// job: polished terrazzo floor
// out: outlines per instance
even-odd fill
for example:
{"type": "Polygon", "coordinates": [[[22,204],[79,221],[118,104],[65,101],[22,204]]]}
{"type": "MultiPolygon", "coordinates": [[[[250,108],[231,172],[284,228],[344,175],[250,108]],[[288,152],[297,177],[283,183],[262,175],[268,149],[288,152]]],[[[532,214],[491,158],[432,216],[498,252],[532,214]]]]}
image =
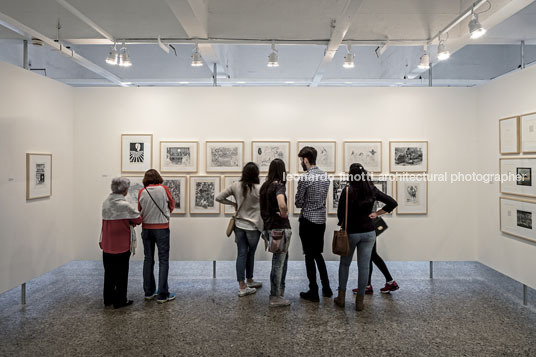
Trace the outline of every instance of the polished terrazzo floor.
{"type": "MultiPolygon", "coordinates": [[[[536,293],[529,288],[528,306],[522,306],[520,284],[477,263],[434,263],[434,280],[429,279],[428,262],[394,262],[388,264],[402,289],[391,295],[374,294],[365,298],[366,310],[357,314],[350,295],[345,310],[335,308],[332,299],[322,299],[319,304],[300,301],[298,293],[306,287],[304,262],[290,262],[286,296],[293,302],[289,308],[268,308],[270,262],[257,262],[256,277],[266,284],[255,296],[237,298],[233,262],[218,262],[217,280],[212,279],[212,262],[171,262],[170,285],[177,294],[177,301],[166,304],[144,303],[141,285],[141,262],[131,262],[129,286],[129,297],[135,300],[135,305],[119,310],[104,310],[101,305],[102,267],[100,262],[83,261],[70,263],[28,283],[27,306],[20,306],[20,289],[14,289],[0,295],[0,356],[311,356],[382,356],[536,356],[536,293]]],[[[336,289],[338,263],[328,262],[329,273],[336,289]]],[[[378,290],[383,280],[376,269],[372,283],[378,290]]],[[[350,287],[356,284],[356,267],[352,266],[350,287]]]]}

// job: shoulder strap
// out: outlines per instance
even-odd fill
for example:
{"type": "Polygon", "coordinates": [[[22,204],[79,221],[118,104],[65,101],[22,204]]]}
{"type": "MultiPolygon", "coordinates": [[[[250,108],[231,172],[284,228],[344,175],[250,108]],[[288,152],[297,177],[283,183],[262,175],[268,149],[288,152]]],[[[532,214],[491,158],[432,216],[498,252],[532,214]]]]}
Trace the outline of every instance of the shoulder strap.
{"type": "Polygon", "coordinates": [[[154,199],[148,190],[146,186],[145,189],[145,190],[148,194],[151,199],[155,205],[160,211],[165,218],[169,221],[169,218],[159,206],[154,199]]]}
{"type": "Polygon", "coordinates": [[[345,212],[345,221],[344,225],[345,229],[345,232],[347,232],[347,225],[348,207],[348,196],[349,187],[347,187],[346,190],[346,195],[345,212]]]}

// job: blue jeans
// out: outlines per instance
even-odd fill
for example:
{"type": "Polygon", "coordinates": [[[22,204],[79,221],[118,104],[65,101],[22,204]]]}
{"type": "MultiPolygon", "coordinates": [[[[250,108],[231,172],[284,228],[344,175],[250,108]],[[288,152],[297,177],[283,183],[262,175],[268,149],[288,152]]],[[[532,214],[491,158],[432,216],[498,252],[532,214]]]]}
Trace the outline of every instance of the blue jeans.
{"type": "Polygon", "coordinates": [[[159,268],[158,293],[158,299],[166,299],[169,295],[168,279],[169,265],[170,233],[169,227],[166,229],[142,229],[142,237],[144,248],[143,284],[145,296],[152,296],[156,289],[156,285],[154,275],[154,263],[155,243],[158,250],[159,268]]]}
{"type": "Polygon", "coordinates": [[[237,250],[238,250],[236,262],[236,266],[237,280],[240,282],[246,279],[252,279],[253,277],[255,252],[256,251],[260,236],[260,232],[257,230],[246,230],[236,227],[234,228],[235,237],[235,241],[237,245],[237,250]]]}
{"type": "Polygon", "coordinates": [[[374,230],[370,232],[360,233],[354,233],[348,235],[350,251],[349,256],[340,256],[339,275],[339,290],[345,291],[347,285],[349,270],[355,249],[357,248],[358,274],[358,294],[364,296],[365,292],[365,288],[368,282],[369,266],[370,263],[372,250],[376,241],[376,234],[374,230]]]}
{"type": "MultiPolygon", "coordinates": [[[[283,292],[285,288],[285,282],[287,270],[288,260],[288,250],[292,233],[292,229],[285,229],[286,244],[284,253],[274,253],[272,259],[272,265],[270,277],[271,287],[270,296],[282,296],[283,292]]],[[[272,231],[266,231],[265,236],[269,237],[272,231]]]]}

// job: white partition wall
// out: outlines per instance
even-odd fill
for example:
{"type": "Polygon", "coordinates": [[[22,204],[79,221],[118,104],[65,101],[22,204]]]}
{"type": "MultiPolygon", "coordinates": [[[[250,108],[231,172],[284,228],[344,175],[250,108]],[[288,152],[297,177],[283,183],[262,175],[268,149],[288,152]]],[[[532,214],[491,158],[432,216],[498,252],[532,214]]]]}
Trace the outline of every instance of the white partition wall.
{"type": "MultiPolygon", "coordinates": [[[[536,65],[525,70],[504,76],[478,89],[478,129],[477,133],[478,147],[478,167],[480,172],[497,172],[499,163],[499,128],[498,119],[536,111],[536,65]]],[[[536,243],[500,233],[499,228],[499,196],[508,196],[499,194],[499,182],[492,185],[480,185],[479,191],[476,216],[478,220],[478,260],[483,263],[529,286],[536,288],[536,243]]],[[[524,157],[521,155],[504,155],[501,157],[524,157]]],[[[535,155],[523,155],[531,158],[535,155]]]]}
{"type": "MultiPolygon", "coordinates": [[[[291,140],[290,172],[297,172],[296,141],[337,140],[337,172],[342,171],[343,141],[362,140],[383,140],[383,172],[389,171],[389,140],[427,140],[429,144],[429,173],[472,173],[477,165],[476,120],[476,90],[469,88],[287,88],[80,88],[75,90],[75,137],[76,225],[81,228],[76,237],[80,259],[99,259],[100,253],[96,244],[99,236],[101,203],[109,191],[110,178],[120,175],[120,134],[153,134],[153,166],[158,169],[159,157],[158,142],[166,140],[199,141],[199,175],[205,174],[205,141],[233,140],[244,141],[246,161],[250,160],[251,140],[291,140]]],[[[390,229],[378,240],[378,247],[384,258],[391,260],[476,260],[476,223],[466,215],[477,208],[474,183],[459,183],[429,182],[429,198],[428,215],[396,216],[387,218],[390,229]]],[[[172,217],[171,259],[188,260],[214,260],[235,259],[237,246],[224,233],[228,220],[226,216],[193,216],[172,217]]],[[[291,220],[294,233],[291,246],[291,259],[302,259],[297,218],[291,220]]],[[[330,253],[331,236],[337,222],[333,216],[328,221],[325,250],[329,259],[338,259],[330,253]]],[[[271,258],[259,248],[258,259],[271,258]]]]}
{"type": "Polygon", "coordinates": [[[75,258],[75,250],[79,250],[73,221],[73,195],[75,186],[73,182],[74,124],[74,89],[58,82],[5,63],[0,62],[0,213],[1,241],[0,258],[0,292],[7,290],[47,272],[75,258]],[[26,201],[26,152],[52,153],[52,197],[26,201]]]}

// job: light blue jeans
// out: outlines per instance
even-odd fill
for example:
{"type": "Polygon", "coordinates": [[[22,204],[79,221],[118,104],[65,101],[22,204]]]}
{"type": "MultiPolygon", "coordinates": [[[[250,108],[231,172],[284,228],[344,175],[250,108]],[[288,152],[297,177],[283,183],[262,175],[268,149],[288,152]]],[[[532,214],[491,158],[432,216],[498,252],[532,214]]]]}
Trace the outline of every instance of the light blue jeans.
{"type": "Polygon", "coordinates": [[[357,248],[358,276],[358,294],[364,296],[365,294],[365,289],[368,282],[369,267],[372,250],[376,241],[376,235],[375,231],[370,232],[348,234],[350,252],[348,256],[340,256],[339,275],[339,290],[345,291],[347,285],[349,270],[353,258],[354,252],[357,248]]]}
{"type": "MultiPolygon", "coordinates": [[[[272,265],[270,277],[271,287],[270,296],[281,296],[285,288],[285,282],[287,270],[288,260],[288,252],[292,231],[291,229],[284,229],[286,241],[284,253],[274,253],[272,259],[272,265]]],[[[272,231],[265,231],[265,236],[269,238],[272,231]]]]}

